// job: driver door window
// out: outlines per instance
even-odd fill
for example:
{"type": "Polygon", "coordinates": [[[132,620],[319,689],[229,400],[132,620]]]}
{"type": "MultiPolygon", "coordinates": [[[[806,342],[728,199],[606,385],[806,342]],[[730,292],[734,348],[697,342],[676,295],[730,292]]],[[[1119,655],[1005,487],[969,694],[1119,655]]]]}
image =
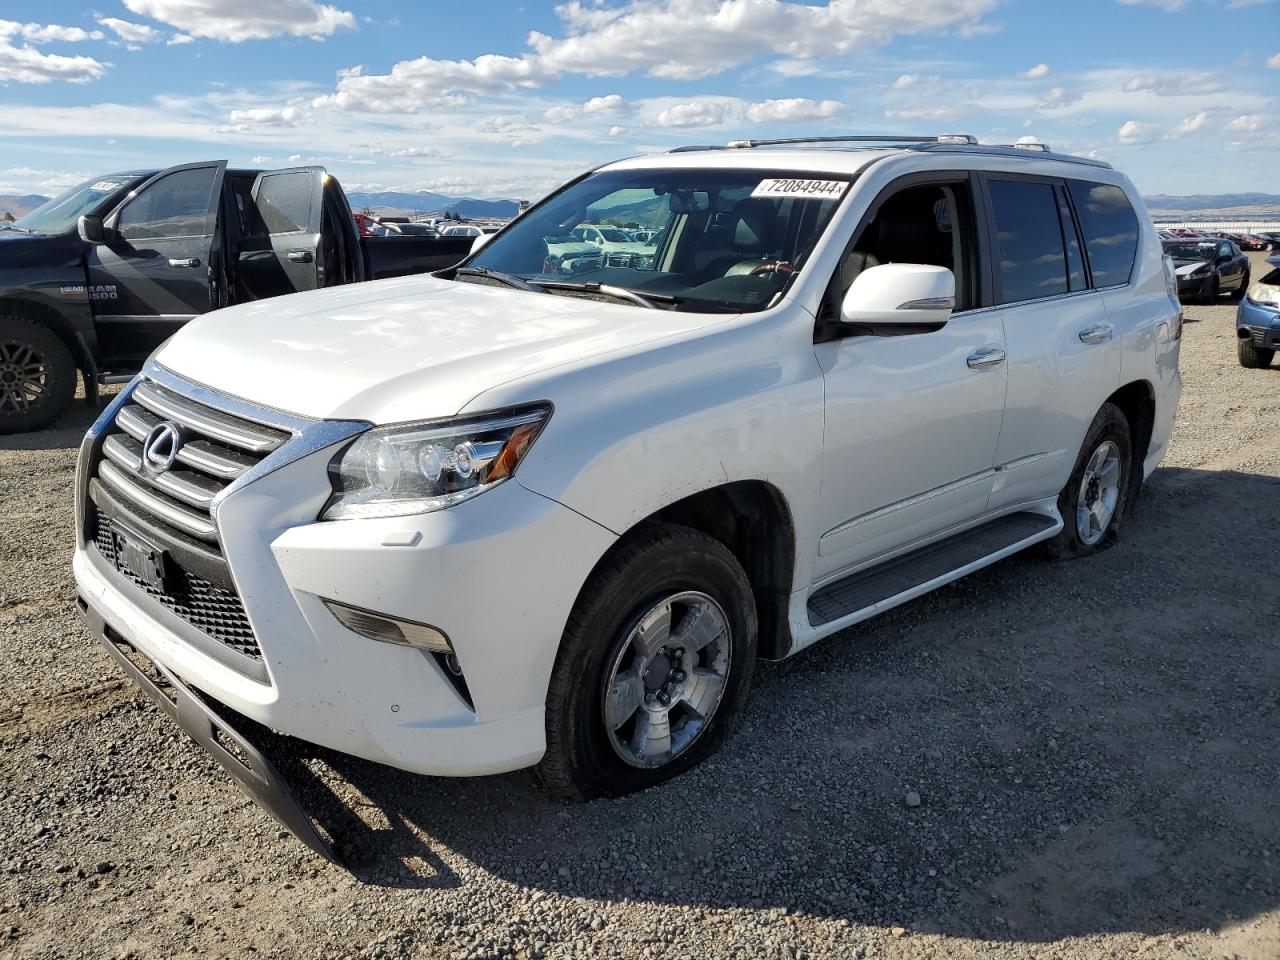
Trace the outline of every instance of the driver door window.
{"type": "Polygon", "coordinates": [[[175,171],[150,184],[121,210],[116,230],[122,239],[130,241],[210,236],[213,232],[210,214],[212,194],[219,172],[214,166],[175,171]]]}

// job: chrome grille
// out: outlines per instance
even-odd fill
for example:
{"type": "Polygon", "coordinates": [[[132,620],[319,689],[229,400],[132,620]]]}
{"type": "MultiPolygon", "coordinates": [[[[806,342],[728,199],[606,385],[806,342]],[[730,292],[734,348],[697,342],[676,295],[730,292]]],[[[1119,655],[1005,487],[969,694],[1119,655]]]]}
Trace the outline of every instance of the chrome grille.
{"type": "Polygon", "coordinates": [[[102,432],[100,443],[87,465],[84,537],[110,565],[141,593],[229,651],[260,662],[261,656],[257,641],[224,559],[212,507],[217,495],[293,437],[293,433],[236,416],[194,400],[152,380],[141,381],[102,432]],[[149,583],[117,562],[117,527],[156,539],[168,554],[163,588],[149,583]],[[166,423],[173,425],[181,439],[171,467],[161,470],[143,464],[144,442],[156,427],[166,423]]]}
{"type": "Polygon", "coordinates": [[[116,414],[114,429],[104,439],[96,477],[116,495],[183,534],[215,545],[219,537],[210,511],[214,498],[228,485],[285,442],[291,434],[207,407],[151,381],[142,381],[135,389],[129,403],[116,414]],[[166,421],[177,425],[183,438],[174,466],[158,474],[142,468],[142,443],[155,427],[166,421]]]}

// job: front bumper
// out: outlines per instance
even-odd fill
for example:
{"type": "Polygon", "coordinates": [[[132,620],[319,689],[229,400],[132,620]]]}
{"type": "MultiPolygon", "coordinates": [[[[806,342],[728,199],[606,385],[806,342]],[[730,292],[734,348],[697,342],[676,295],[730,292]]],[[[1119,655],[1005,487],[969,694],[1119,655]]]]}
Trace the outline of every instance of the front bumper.
{"type": "Polygon", "coordinates": [[[1251,340],[1257,348],[1280,350],[1280,308],[1257,304],[1247,298],[1242,299],[1237,311],[1236,323],[1238,337],[1242,340],[1251,340]]]}
{"type": "Polygon", "coordinates": [[[1178,277],[1178,294],[1180,299],[1200,299],[1206,295],[1211,285],[1213,274],[1207,274],[1203,276],[1191,277],[1178,277]]]}
{"type": "Polygon", "coordinates": [[[537,763],[545,750],[544,709],[546,691],[564,625],[589,571],[617,537],[605,528],[512,480],[450,509],[414,517],[324,522],[315,519],[329,494],[327,466],[335,448],[327,447],[287,462],[228,491],[216,510],[219,543],[259,647],[262,671],[254,677],[191,641],[190,632],[152,597],[118,573],[90,538],[82,538],[72,563],[81,598],[110,627],[171,674],[252,720],[299,739],[416,773],[463,776],[504,772],[537,763]],[[470,697],[469,703],[433,654],[416,648],[374,641],[349,631],[334,618],[323,599],[436,626],[451,639],[470,697]]]}

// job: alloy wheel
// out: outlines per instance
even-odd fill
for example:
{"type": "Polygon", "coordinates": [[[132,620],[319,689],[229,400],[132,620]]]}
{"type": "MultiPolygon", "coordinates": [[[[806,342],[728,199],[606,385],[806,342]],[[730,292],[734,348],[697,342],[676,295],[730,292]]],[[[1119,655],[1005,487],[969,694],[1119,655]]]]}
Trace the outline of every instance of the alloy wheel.
{"type": "Polygon", "coordinates": [[[50,371],[46,360],[32,344],[23,341],[7,339],[0,341],[0,411],[26,412],[48,397],[51,385],[50,371]]]}
{"type": "Polygon", "coordinates": [[[1119,498],[1122,472],[1119,447],[1111,439],[1100,444],[1090,458],[1083,473],[1076,508],[1076,530],[1081,541],[1087,546],[1093,546],[1103,539],[1114,517],[1119,498]]]}
{"type": "Polygon", "coordinates": [[[660,599],[637,619],[615,657],[605,681],[603,693],[603,716],[611,745],[621,759],[634,767],[651,768],[664,766],[686,751],[706,728],[720,704],[729,677],[731,640],[729,621],[719,603],[703,592],[681,592],[660,599]]]}

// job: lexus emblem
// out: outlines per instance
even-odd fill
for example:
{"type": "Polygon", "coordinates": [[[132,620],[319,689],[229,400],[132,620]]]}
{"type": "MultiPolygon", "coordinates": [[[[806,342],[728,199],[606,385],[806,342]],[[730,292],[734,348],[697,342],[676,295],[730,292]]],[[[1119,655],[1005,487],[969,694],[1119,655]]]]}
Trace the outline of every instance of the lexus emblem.
{"type": "Polygon", "coordinates": [[[165,421],[158,424],[147,434],[142,444],[141,466],[148,474],[157,475],[170,469],[174,464],[183,444],[181,428],[171,421],[165,421]]]}

